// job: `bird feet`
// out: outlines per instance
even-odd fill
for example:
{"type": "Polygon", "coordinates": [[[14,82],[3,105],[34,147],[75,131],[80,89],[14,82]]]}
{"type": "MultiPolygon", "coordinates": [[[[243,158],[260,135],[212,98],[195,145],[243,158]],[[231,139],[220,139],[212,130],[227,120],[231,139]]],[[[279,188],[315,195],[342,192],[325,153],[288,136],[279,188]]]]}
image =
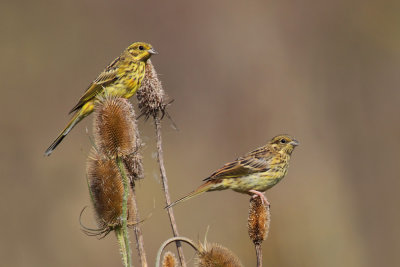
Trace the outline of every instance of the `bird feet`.
{"type": "Polygon", "coordinates": [[[253,198],[258,197],[256,196],[260,197],[261,200],[264,205],[270,206],[270,204],[265,195],[261,192],[254,190],[249,190],[249,192],[255,194],[251,197],[253,198]]]}

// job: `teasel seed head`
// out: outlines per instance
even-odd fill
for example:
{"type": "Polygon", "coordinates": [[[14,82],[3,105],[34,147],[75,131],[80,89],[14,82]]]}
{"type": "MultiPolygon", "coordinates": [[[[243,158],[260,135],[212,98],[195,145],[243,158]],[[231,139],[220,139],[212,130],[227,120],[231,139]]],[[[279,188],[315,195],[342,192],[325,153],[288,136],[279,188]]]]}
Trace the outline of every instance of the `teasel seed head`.
{"type": "Polygon", "coordinates": [[[100,100],[96,106],[96,112],[94,124],[94,137],[95,143],[100,152],[112,158],[125,156],[136,152],[139,143],[138,138],[137,128],[134,111],[132,106],[127,99],[114,97],[110,96],[106,96],[100,100]]]}
{"type": "Polygon", "coordinates": [[[165,253],[162,262],[162,267],[174,267],[178,266],[177,264],[177,260],[175,256],[172,252],[169,251],[165,253]]]}
{"type": "Polygon", "coordinates": [[[138,150],[137,152],[123,157],[123,162],[132,186],[134,186],[135,179],[136,180],[143,179],[144,177],[143,165],[142,160],[142,155],[141,155],[138,150]]]}
{"type": "MultiPolygon", "coordinates": [[[[105,235],[117,227],[121,226],[123,195],[124,190],[121,175],[115,160],[103,156],[93,149],[87,163],[87,176],[90,193],[97,219],[99,230],[87,234],[96,235],[105,235]]],[[[133,225],[135,222],[135,217],[131,203],[132,201],[132,192],[130,188],[128,203],[128,225],[133,225]]]]}
{"type": "Polygon", "coordinates": [[[214,243],[209,244],[205,243],[204,245],[201,245],[199,251],[197,255],[196,266],[201,267],[214,267],[218,266],[231,267],[241,267],[243,266],[240,261],[239,258],[228,249],[218,244],[212,244],[214,243]]]}
{"type": "Polygon", "coordinates": [[[270,213],[269,206],[265,206],[260,198],[261,197],[250,198],[250,204],[248,220],[248,230],[249,236],[255,245],[260,245],[267,237],[269,231],[270,221],[270,213]]]}
{"type": "Polygon", "coordinates": [[[135,151],[132,153],[128,155],[123,156],[122,158],[128,177],[130,180],[131,185],[134,186],[134,182],[137,180],[145,178],[144,177],[143,163],[142,156],[140,152],[141,147],[142,148],[143,144],[141,141],[139,134],[139,131],[135,123],[136,132],[135,130],[135,151]]]}
{"type": "Polygon", "coordinates": [[[148,60],[146,66],[145,76],[137,93],[137,98],[139,102],[139,108],[141,112],[141,116],[145,116],[147,120],[151,116],[155,117],[160,114],[163,116],[165,113],[165,109],[168,104],[166,101],[166,96],[162,86],[161,82],[158,77],[157,73],[151,61],[152,60],[148,60]]]}

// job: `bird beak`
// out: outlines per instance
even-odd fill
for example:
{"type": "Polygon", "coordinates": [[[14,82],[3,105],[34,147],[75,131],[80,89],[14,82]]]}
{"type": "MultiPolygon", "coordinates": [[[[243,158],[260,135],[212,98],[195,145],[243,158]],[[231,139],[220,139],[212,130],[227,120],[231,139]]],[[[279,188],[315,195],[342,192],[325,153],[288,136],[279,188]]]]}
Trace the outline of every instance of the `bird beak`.
{"type": "Polygon", "coordinates": [[[152,48],[146,51],[148,52],[152,55],[160,54],[155,50],[153,49],[155,48],[152,48]]]}
{"type": "Polygon", "coordinates": [[[296,140],[293,140],[289,143],[293,146],[298,146],[299,144],[300,143],[296,140]]]}

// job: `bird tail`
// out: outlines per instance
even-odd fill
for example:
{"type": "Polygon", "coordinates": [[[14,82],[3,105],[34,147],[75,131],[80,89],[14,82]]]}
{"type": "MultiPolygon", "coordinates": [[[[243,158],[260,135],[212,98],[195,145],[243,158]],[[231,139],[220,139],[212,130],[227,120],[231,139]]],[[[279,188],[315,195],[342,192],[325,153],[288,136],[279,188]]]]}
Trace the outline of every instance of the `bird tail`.
{"type": "Polygon", "coordinates": [[[73,128],[78,122],[82,120],[85,116],[82,115],[80,111],[79,111],[77,112],[76,112],[67,125],[54,141],[48,148],[45,152],[44,156],[49,156],[54,150],[61,142],[65,137],[73,128]]]}
{"type": "Polygon", "coordinates": [[[213,184],[211,181],[208,181],[202,185],[192,192],[185,196],[181,198],[176,201],[165,207],[167,209],[172,207],[181,202],[183,202],[196,196],[208,191],[212,188],[213,184]]]}

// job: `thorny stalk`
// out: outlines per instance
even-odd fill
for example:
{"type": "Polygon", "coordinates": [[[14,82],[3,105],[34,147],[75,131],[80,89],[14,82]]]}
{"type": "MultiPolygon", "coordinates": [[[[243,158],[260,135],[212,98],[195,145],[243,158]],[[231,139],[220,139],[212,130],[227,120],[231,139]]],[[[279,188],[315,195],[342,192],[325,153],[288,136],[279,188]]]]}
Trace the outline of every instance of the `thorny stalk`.
{"type": "Polygon", "coordinates": [[[124,238],[125,248],[127,260],[127,266],[132,266],[131,252],[130,248],[129,239],[128,229],[127,218],[128,200],[129,188],[129,180],[126,174],[124,166],[121,158],[117,156],[116,161],[117,165],[122,178],[123,186],[124,190],[123,194],[122,211],[122,229],[124,238]]]}
{"type": "Polygon", "coordinates": [[[133,187],[132,194],[132,207],[135,215],[135,220],[134,227],[133,225],[135,235],[136,243],[136,248],[137,248],[140,259],[141,265],[143,267],[147,267],[148,265],[146,257],[146,255],[144,247],[144,242],[142,232],[140,227],[139,226],[140,219],[139,216],[136,198],[135,190],[133,187]]]}
{"type": "Polygon", "coordinates": [[[124,234],[125,234],[122,227],[119,227],[115,229],[115,234],[117,239],[120,246],[120,250],[122,255],[124,266],[127,267],[128,265],[128,260],[127,256],[129,252],[127,252],[125,245],[125,238],[124,234]]]}
{"type": "MultiPolygon", "coordinates": [[[[161,128],[161,124],[159,116],[154,116],[154,121],[156,130],[157,140],[157,150],[158,160],[160,167],[160,173],[164,192],[165,194],[166,204],[168,207],[171,203],[168,186],[168,182],[164,165],[163,152],[162,145],[161,128]]],[[[179,235],[173,211],[173,210],[170,206],[167,210],[170,220],[172,230],[174,237],[178,237],[179,235]]],[[[186,264],[183,252],[182,244],[179,240],[175,240],[179,258],[182,267],[186,267],[186,264]]]]}

